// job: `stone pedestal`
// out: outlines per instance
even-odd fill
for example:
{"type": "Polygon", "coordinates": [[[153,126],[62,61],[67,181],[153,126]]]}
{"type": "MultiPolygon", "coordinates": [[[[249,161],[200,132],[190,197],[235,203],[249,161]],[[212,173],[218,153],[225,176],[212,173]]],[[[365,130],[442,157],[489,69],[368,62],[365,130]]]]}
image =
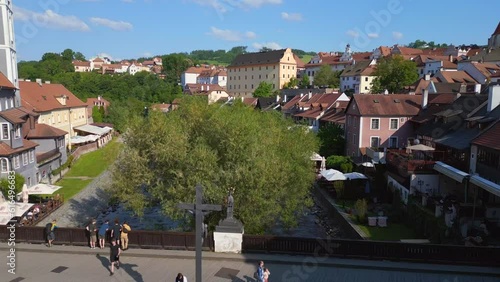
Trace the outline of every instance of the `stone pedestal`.
{"type": "Polygon", "coordinates": [[[234,253],[241,253],[242,249],[242,242],[243,238],[244,230],[242,223],[238,220],[234,218],[230,217],[220,221],[214,233],[214,240],[215,252],[234,253]]]}

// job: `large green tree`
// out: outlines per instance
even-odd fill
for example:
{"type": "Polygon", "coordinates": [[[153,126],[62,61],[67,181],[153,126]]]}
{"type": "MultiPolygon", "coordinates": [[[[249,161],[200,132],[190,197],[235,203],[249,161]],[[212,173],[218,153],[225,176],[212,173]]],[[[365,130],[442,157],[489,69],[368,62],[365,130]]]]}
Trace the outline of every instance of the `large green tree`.
{"type": "Polygon", "coordinates": [[[345,147],[344,130],[339,126],[335,124],[329,124],[319,129],[318,136],[321,142],[320,148],[319,150],[319,154],[326,157],[333,155],[343,155],[345,152],[345,147]]]}
{"type": "MultiPolygon", "coordinates": [[[[293,122],[273,113],[256,111],[239,103],[229,107],[220,107],[220,105],[207,105],[206,101],[197,97],[184,97],[180,107],[166,115],[152,111],[147,118],[137,118],[130,122],[130,128],[124,136],[124,149],[118,160],[111,169],[112,177],[111,193],[127,206],[140,214],[144,208],[150,204],[161,204],[165,213],[173,219],[192,221],[192,217],[186,217],[186,212],[177,208],[178,202],[195,202],[195,186],[200,183],[204,188],[204,203],[223,204],[230,188],[234,186],[234,215],[244,223],[246,232],[250,234],[259,234],[271,229],[278,221],[287,227],[295,226],[302,210],[311,204],[309,191],[315,177],[310,157],[312,153],[318,149],[318,141],[315,135],[302,127],[293,126],[293,122]]],[[[212,229],[225,214],[213,212],[206,221],[212,229]]]]}
{"type": "Polygon", "coordinates": [[[316,73],[314,77],[314,85],[322,87],[324,86],[329,87],[338,88],[340,84],[340,72],[338,71],[333,71],[329,65],[323,64],[320,68],[316,73]]]}
{"type": "Polygon", "coordinates": [[[273,94],[273,86],[272,84],[265,81],[261,81],[258,86],[253,93],[253,97],[257,97],[255,98],[262,97],[271,97],[273,94]]]}
{"type": "Polygon", "coordinates": [[[304,73],[300,80],[299,85],[297,85],[301,88],[306,88],[310,87],[310,79],[308,75],[304,73]]]}
{"type": "Polygon", "coordinates": [[[386,90],[390,93],[397,93],[403,90],[403,88],[415,82],[418,78],[418,74],[416,64],[414,61],[406,60],[401,56],[397,55],[392,57],[382,58],[377,64],[375,70],[372,75],[376,77],[372,82],[372,93],[382,93],[386,90]]]}

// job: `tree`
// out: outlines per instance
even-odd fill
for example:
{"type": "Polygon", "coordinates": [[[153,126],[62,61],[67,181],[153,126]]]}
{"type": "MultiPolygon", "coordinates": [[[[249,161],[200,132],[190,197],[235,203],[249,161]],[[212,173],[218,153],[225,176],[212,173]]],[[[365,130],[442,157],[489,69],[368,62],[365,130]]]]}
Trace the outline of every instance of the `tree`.
{"type": "Polygon", "coordinates": [[[98,122],[103,122],[103,115],[98,106],[94,106],[92,109],[92,114],[93,122],[97,123],[98,122]]]}
{"type": "Polygon", "coordinates": [[[352,172],[353,167],[351,159],[347,156],[337,155],[333,155],[326,158],[326,164],[328,168],[332,168],[344,172],[342,173],[347,173],[352,172]]]}
{"type": "Polygon", "coordinates": [[[74,58],[75,60],[86,61],[86,59],[84,55],[80,52],[76,52],[74,55],[74,58]]]}
{"type": "Polygon", "coordinates": [[[415,62],[406,60],[401,56],[398,55],[393,57],[383,58],[377,63],[375,70],[372,75],[376,77],[372,82],[372,93],[383,93],[386,89],[390,93],[398,93],[405,87],[415,82],[418,78],[417,68],[415,62]]]}
{"type": "Polygon", "coordinates": [[[309,88],[310,86],[310,80],[308,75],[306,74],[304,74],[301,79],[299,83],[299,87],[302,88],[309,88]]]}
{"type": "Polygon", "coordinates": [[[0,190],[6,198],[9,196],[10,190],[11,184],[14,184],[14,195],[10,194],[12,197],[13,195],[15,200],[17,194],[21,192],[22,192],[22,188],[25,182],[25,178],[20,174],[16,172],[13,179],[8,179],[8,177],[4,178],[0,178],[0,190]]]}
{"type": "Polygon", "coordinates": [[[318,132],[318,136],[320,140],[320,145],[319,154],[327,157],[333,155],[343,155],[345,150],[345,146],[344,131],[341,127],[335,124],[329,124],[324,127],[320,128],[318,132]]]}
{"type": "Polygon", "coordinates": [[[315,75],[314,80],[314,85],[319,86],[325,86],[329,87],[338,88],[340,84],[340,74],[341,72],[336,71],[334,72],[331,68],[330,66],[325,64],[326,65],[321,65],[320,69],[318,71],[315,75]]]}
{"type": "Polygon", "coordinates": [[[288,81],[290,82],[285,83],[283,86],[284,89],[293,89],[297,87],[299,83],[300,82],[296,79],[298,78],[293,77],[288,81]]]}
{"type": "Polygon", "coordinates": [[[273,85],[270,83],[263,81],[262,81],[255,90],[252,96],[257,98],[260,97],[271,97],[273,93],[273,85]]]}
{"type": "Polygon", "coordinates": [[[273,49],[265,46],[263,47],[258,51],[260,52],[264,52],[273,51],[273,49]]]}
{"type": "MultiPolygon", "coordinates": [[[[234,187],[234,215],[244,223],[246,234],[260,234],[274,226],[277,218],[286,228],[297,225],[297,218],[305,207],[311,204],[309,190],[315,177],[310,158],[311,153],[318,149],[318,142],[314,134],[300,127],[294,127],[293,122],[273,113],[259,112],[239,104],[229,107],[221,107],[217,105],[207,105],[206,101],[197,97],[183,97],[182,106],[166,115],[151,110],[148,118],[136,118],[131,121],[129,131],[123,136],[125,148],[111,169],[113,181],[110,192],[140,215],[144,207],[156,203],[161,204],[163,211],[172,219],[192,222],[193,216],[186,217],[185,212],[177,208],[177,204],[183,202],[193,203],[195,199],[195,186],[200,183],[204,188],[204,202],[210,204],[222,204],[227,197],[228,189],[234,187]]],[[[211,229],[224,217],[224,213],[213,213],[208,216],[207,223],[211,229]]]]}

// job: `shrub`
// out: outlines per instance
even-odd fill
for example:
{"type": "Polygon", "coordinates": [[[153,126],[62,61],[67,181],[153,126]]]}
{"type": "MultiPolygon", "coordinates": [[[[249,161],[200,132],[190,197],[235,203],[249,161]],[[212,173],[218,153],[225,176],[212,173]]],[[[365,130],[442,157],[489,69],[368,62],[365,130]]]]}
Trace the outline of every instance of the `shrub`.
{"type": "Polygon", "coordinates": [[[364,223],[366,219],[367,209],[367,203],[366,199],[358,199],[355,204],[356,215],[358,220],[360,223],[364,223]]]}
{"type": "MultiPolygon", "coordinates": [[[[21,192],[22,192],[22,188],[25,182],[25,178],[20,174],[16,172],[15,174],[14,183],[15,188],[14,190],[16,195],[21,192]]],[[[0,189],[4,196],[7,197],[10,189],[10,185],[9,181],[13,181],[6,177],[0,179],[0,189]]]]}
{"type": "Polygon", "coordinates": [[[339,199],[343,198],[344,194],[344,182],[342,181],[335,181],[333,185],[336,193],[337,199],[339,199]]]}
{"type": "Polygon", "coordinates": [[[72,162],[73,164],[74,156],[72,155],[70,155],[65,163],[58,168],[52,171],[52,175],[57,175],[62,171],[67,168],[71,168],[72,162]]]}

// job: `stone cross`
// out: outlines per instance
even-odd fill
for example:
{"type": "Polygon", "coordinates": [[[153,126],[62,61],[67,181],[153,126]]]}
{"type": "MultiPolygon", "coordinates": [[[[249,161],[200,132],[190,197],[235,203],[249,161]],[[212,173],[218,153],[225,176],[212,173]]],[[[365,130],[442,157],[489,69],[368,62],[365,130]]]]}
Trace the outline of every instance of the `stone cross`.
{"type": "Polygon", "coordinates": [[[233,218],[234,200],[233,196],[232,195],[232,191],[230,191],[229,194],[228,198],[227,211],[227,218],[233,218]]]}
{"type": "Polygon", "coordinates": [[[203,227],[204,215],[212,211],[222,211],[222,205],[216,205],[204,204],[202,203],[203,197],[203,188],[199,183],[196,187],[196,200],[195,204],[186,204],[184,203],[178,204],[178,208],[193,211],[195,215],[195,222],[196,230],[195,234],[196,238],[196,282],[202,282],[202,247],[203,227]]]}

